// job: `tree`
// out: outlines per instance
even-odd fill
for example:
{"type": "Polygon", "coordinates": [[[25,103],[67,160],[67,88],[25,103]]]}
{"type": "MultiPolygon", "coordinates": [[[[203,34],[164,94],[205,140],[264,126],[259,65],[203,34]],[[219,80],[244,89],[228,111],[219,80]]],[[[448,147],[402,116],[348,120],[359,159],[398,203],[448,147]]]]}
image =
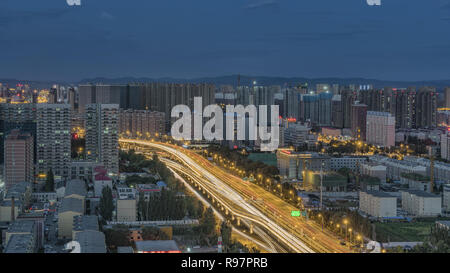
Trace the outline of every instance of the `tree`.
{"type": "Polygon", "coordinates": [[[114,226],[113,228],[104,230],[105,235],[105,239],[107,246],[111,249],[115,249],[119,246],[131,246],[131,243],[128,237],[129,231],[127,227],[125,226],[114,226]]]}
{"type": "Polygon", "coordinates": [[[50,169],[47,173],[45,187],[45,191],[48,192],[53,192],[54,190],[54,175],[51,168],[50,169]]]}
{"type": "Polygon", "coordinates": [[[100,199],[99,206],[100,214],[104,220],[109,221],[111,221],[114,208],[114,206],[112,192],[111,188],[109,186],[105,187],[104,187],[102,191],[102,195],[100,199]]]}
{"type": "Polygon", "coordinates": [[[160,229],[156,227],[144,227],[142,231],[142,239],[145,240],[168,240],[169,238],[169,236],[164,232],[160,229]]]}
{"type": "Polygon", "coordinates": [[[202,229],[207,236],[213,235],[215,231],[216,223],[216,219],[214,215],[213,209],[210,206],[205,212],[202,219],[201,218],[201,223],[202,229]]]}
{"type": "Polygon", "coordinates": [[[221,225],[221,232],[222,240],[224,248],[228,248],[232,243],[232,226],[228,224],[226,223],[228,222],[223,221],[221,225]]]}

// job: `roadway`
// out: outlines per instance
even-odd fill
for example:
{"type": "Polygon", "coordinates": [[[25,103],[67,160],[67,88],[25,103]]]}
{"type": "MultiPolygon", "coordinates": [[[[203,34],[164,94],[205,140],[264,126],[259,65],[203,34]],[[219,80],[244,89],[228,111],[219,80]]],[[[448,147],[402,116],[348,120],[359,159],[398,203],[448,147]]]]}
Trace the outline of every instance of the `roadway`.
{"type": "Polygon", "coordinates": [[[180,162],[168,161],[164,162],[172,169],[190,176],[202,191],[213,197],[222,205],[222,209],[236,217],[241,218],[244,224],[249,225],[249,221],[254,224],[253,230],[266,244],[271,252],[285,252],[287,248],[289,252],[308,253],[317,252],[336,253],[351,252],[349,248],[341,245],[338,238],[325,229],[322,231],[321,227],[312,221],[291,217],[291,211],[297,209],[274,194],[268,192],[259,186],[235,176],[217,166],[193,151],[178,146],[163,143],[140,140],[120,139],[121,143],[137,144],[161,150],[175,157],[180,162]]]}

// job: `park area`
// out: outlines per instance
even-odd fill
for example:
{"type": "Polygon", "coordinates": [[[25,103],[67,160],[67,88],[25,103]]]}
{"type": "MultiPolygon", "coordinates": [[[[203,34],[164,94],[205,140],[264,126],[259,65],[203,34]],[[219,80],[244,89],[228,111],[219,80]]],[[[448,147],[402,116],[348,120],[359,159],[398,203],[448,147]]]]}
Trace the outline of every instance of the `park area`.
{"type": "Polygon", "coordinates": [[[272,166],[277,166],[277,161],[276,154],[272,153],[251,153],[248,157],[248,159],[253,161],[255,162],[259,161],[267,165],[272,166]]]}
{"type": "Polygon", "coordinates": [[[377,241],[386,242],[419,242],[424,241],[426,237],[430,235],[431,229],[435,222],[414,222],[410,223],[402,222],[378,223],[375,224],[376,230],[377,241]]]}

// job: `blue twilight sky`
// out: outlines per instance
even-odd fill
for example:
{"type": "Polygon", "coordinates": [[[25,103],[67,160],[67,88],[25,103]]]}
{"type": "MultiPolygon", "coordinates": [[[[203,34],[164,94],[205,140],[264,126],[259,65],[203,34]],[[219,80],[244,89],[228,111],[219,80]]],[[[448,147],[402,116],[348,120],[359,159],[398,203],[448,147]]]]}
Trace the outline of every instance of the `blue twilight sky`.
{"type": "Polygon", "coordinates": [[[382,0],[382,7],[367,6],[366,0],[82,0],[82,7],[69,7],[64,0],[0,0],[0,78],[13,78],[33,80],[66,80],[73,81],[91,77],[179,77],[186,78],[235,74],[270,76],[328,77],[363,77],[390,80],[417,80],[450,79],[450,0],[382,0]]]}

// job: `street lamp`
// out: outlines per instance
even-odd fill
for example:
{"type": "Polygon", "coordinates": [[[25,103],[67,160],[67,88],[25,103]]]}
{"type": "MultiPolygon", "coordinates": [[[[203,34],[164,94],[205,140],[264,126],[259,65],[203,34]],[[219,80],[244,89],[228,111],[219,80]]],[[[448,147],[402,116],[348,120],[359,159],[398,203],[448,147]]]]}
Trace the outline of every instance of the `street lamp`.
{"type": "Polygon", "coordinates": [[[348,220],[346,219],[344,219],[343,222],[345,226],[345,233],[346,231],[345,236],[346,241],[347,239],[347,234],[348,220]]]}

